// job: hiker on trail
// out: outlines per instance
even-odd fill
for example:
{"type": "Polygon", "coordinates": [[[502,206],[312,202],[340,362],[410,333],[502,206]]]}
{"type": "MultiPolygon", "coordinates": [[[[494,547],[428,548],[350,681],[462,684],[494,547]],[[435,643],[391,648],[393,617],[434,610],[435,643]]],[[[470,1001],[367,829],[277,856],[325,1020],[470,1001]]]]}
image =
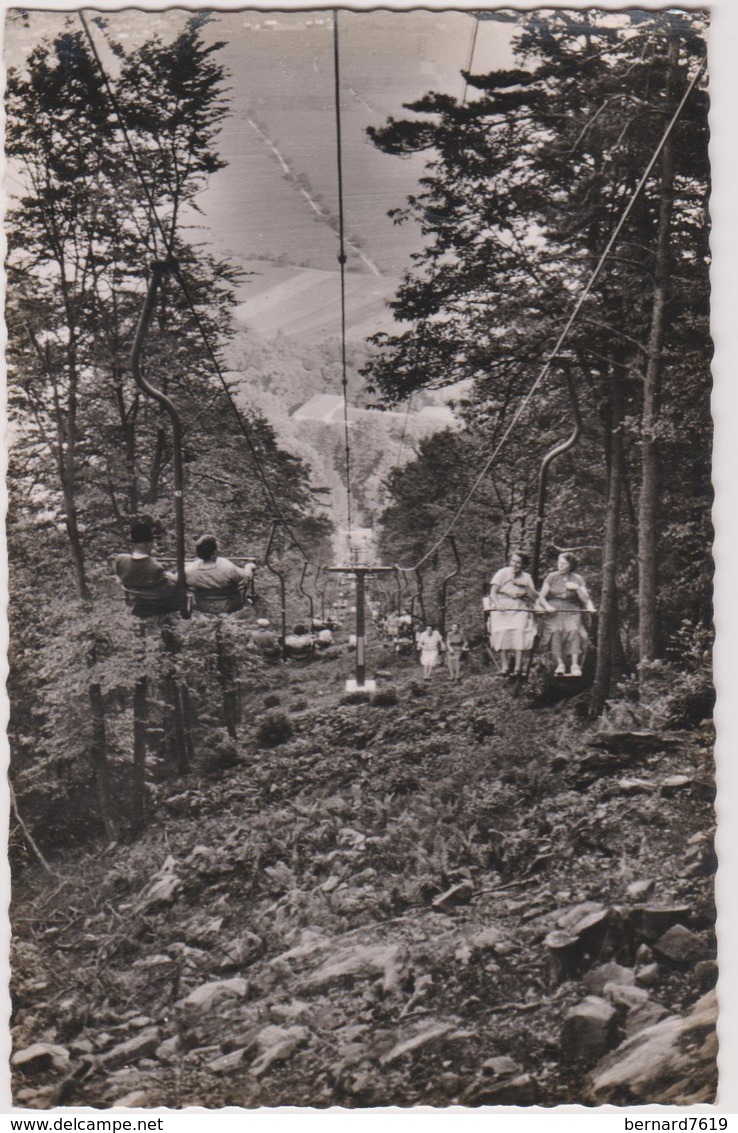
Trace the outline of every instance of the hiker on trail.
{"type": "Polygon", "coordinates": [[[417,638],[417,646],[420,652],[420,661],[423,671],[424,680],[430,680],[432,672],[439,662],[441,653],[444,647],[442,636],[433,625],[427,625],[425,629],[417,638]]]}
{"type": "Polygon", "coordinates": [[[566,675],[566,657],[571,659],[569,675],[573,677],[582,676],[580,661],[588,645],[588,637],[583,620],[583,611],[596,612],[581,575],[575,573],[578,564],[574,555],[569,552],[563,552],[558,556],[557,569],[547,575],[540,592],[541,603],[549,608],[544,618],[541,645],[542,649],[550,648],[555,664],[555,675],[560,676],[566,675]]]}
{"type": "Polygon", "coordinates": [[[465,635],[460,628],[459,623],[453,623],[450,628],[445,640],[447,668],[451,681],[457,681],[461,679],[461,659],[468,654],[469,646],[465,635]]]}
{"type": "Polygon", "coordinates": [[[528,555],[516,551],[511,556],[509,565],[497,571],[491,580],[490,593],[490,646],[500,657],[500,672],[502,676],[524,677],[524,657],[532,648],[536,631],[533,607],[538,598],[531,576],[525,571],[529,564],[528,555]],[[510,673],[511,662],[514,668],[510,673]]]}
{"type": "Polygon", "coordinates": [[[215,536],[207,534],[199,537],[195,544],[196,558],[185,566],[185,574],[188,587],[195,591],[196,605],[202,604],[207,612],[228,613],[240,609],[244,603],[244,591],[254,576],[256,564],[249,560],[242,569],[226,558],[218,555],[218,546],[215,536]]]}
{"type": "Polygon", "coordinates": [[[252,642],[262,657],[267,660],[274,661],[281,657],[280,637],[271,629],[269,619],[261,618],[256,621],[256,628],[251,635],[252,642]]]}
{"type": "Polygon", "coordinates": [[[176,609],[177,603],[175,592],[176,577],[152,556],[154,537],[151,525],[145,522],[137,522],[132,525],[130,532],[132,552],[117,555],[114,560],[114,570],[120,582],[131,598],[131,608],[136,612],[136,593],[143,598],[160,598],[162,607],[166,608],[170,603],[172,609],[176,609]]]}

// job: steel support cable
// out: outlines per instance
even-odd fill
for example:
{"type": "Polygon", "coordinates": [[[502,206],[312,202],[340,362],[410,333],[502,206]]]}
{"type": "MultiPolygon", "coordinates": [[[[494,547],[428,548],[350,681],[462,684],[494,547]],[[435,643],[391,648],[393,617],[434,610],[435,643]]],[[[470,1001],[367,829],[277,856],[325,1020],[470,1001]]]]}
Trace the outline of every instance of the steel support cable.
{"type": "Polygon", "coordinates": [[[582,292],[578,298],[570,315],[553,349],[549,354],[541,370],[496,446],[458,508],[453,518],[442,534],[425,554],[413,566],[403,567],[397,564],[396,569],[405,573],[414,572],[427,561],[451,533],[528,406],[534,394],[549,371],[601,272],[610,253],[678,120],[689,97],[706,68],[708,60],[704,59],[686,89],[645,169],[582,292]]]}
{"type": "Polygon", "coordinates": [[[275,514],[283,525],[293,543],[306,559],[307,554],[284,517],[266,476],[248,427],[237,406],[225,378],[201,317],[197,310],[188,285],[174,256],[171,243],[156,209],[156,205],[127,128],[123,114],[92,36],[84,14],[81,10],[79,16],[89,44],[100,72],[113,109],[118,119],[137,176],[149,205],[151,228],[156,248],[155,230],[159,230],[168,258],[173,262],[173,269],[208,356],[214,368],[252,457],[260,479],[264,487],[275,514]]]}
{"type": "Polygon", "coordinates": [[[346,347],[346,302],[345,269],[346,263],[343,196],[343,173],[340,94],[340,70],[338,24],[338,10],[333,10],[334,97],[337,153],[337,179],[339,226],[339,249],[338,260],[340,268],[341,342],[341,352],[346,484],[347,500],[347,520],[349,553],[351,557],[352,527],[351,459],[350,450],[348,409],[348,389],[346,347]]]}
{"type": "MultiPolygon", "coordinates": [[[[471,72],[475,51],[480,22],[472,12],[472,17],[474,21],[474,26],[472,34],[468,60],[466,68],[466,73],[468,76],[471,72]]],[[[463,93],[461,103],[462,108],[466,105],[466,100],[468,88],[468,79],[466,79],[464,85],[463,93]]]]}

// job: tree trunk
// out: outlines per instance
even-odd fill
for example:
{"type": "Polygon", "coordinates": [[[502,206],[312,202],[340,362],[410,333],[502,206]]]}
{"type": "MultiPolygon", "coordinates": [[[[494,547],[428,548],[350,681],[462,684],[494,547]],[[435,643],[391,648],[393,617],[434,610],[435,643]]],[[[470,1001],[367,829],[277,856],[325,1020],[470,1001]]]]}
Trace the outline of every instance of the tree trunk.
{"type": "MultiPolygon", "coordinates": [[[[90,752],[90,758],[94,774],[101,817],[108,842],[113,843],[117,841],[118,833],[112,814],[110,799],[111,794],[107,747],[106,725],[104,703],[101,686],[93,681],[88,687],[88,692],[92,722],[92,738],[90,752]]],[[[91,661],[94,663],[94,649],[91,661]]]]}
{"type": "MultiPolygon", "coordinates": [[[[674,188],[674,147],[671,134],[662,151],[659,207],[655,265],[655,280],[648,349],[648,358],[644,380],[641,431],[641,483],[638,524],[639,542],[638,552],[639,574],[639,650],[641,662],[653,660],[658,652],[657,598],[658,486],[658,456],[656,434],[658,424],[661,360],[670,277],[670,236],[674,188]]],[[[679,41],[672,36],[668,45],[667,84],[665,110],[670,112],[679,57],[679,41]]]]}
{"type": "Polygon", "coordinates": [[[618,650],[617,577],[620,515],[624,464],[623,423],[624,401],[624,379],[621,365],[614,365],[605,377],[608,389],[605,445],[608,465],[605,520],[603,538],[602,580],[599,617],[597,662],[591,700],[591,713],[598,716],[603,710],[609,693],[618,650]]]}
{"type": "Polygon", "coordinates": [[[217,669],[222,695],[224,721],[229,737],[235,740],[237,736],[238,712],[239,707],[238,698],[238,689],[236,683],[236,664],[231,650],[221,635],[220,622],[217,622],[215,635],[217,656],[217,669]]]}
{"type": "Polygon", "coordinates": [[[147,748],[148,700],[148,680],[143,676],[136,681],[133,699],[133,737],[134,741],[133,762],[132,817],[133,833],[138,833],[145,827],[145,794],[146,790],[145,775],[145,765],[147,748]]]}

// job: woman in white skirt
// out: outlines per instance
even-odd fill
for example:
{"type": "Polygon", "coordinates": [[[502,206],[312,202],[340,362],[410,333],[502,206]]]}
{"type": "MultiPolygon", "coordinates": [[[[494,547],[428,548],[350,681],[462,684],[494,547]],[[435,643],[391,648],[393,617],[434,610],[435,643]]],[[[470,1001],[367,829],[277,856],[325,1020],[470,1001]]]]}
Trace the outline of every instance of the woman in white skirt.
{"type": "Polygon", "coordinates": [[[420,654],[420,663],[422,667],[424,679],[430,680],[433,668],[439,663],[441,651],[443,647],[443,640],[441,634],[432,625],[428,625],[422,633],[418,635],[417,644],[420,654]]]}
{"type": "Polygon", "coordinates": [[[492,649],[500,656],[501,675],[519,677],[524,675],[523,656],[532,649],[536,630],[533,607],[538,598],[531,576],[526,571],[529,561],[527,556],[519,551],[511,554],[510,565],[496,572],[491,581],[490,592],[490,642],[492,649]],[[510,674],[510,662],[514,660],[514,671],[510,674]]]}
{"type": "Polygon", "coordinates": [[[582,676],[580,661],[588,646],[588,636],[584,626],[582,612],[596,612],[583,579],[576,571],[578,565],[575,556],[569,552],[563,552],[558,556],[557,569],[546,577],[541,590],[541,604],[552,612],[545,620],[541,641],[541,650],[550,648],[555,664],[555,676],[566,676],[566,658],[571,657],[570,677],[582,676]]]}

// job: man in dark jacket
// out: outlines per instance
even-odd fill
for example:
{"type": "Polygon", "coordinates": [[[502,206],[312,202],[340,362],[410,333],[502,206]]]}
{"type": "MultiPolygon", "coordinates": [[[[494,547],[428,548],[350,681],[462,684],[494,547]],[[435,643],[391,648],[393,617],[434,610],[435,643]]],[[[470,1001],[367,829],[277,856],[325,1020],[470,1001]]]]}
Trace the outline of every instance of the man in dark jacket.
{"type": "Polygon", "coordinates": [[[137,609],[136,594],[142,598],[141,607],[148,600],[160,599],[162,607],[176,608],[175,579],[151,554],[153,547],[153,531],[148,523],[138,522],[131,526],[132,553],[128,554],[119,554],[114,561],[115,572],[124,589],[129,593],[131,607],[135,613],[143,611],[137,609]]]}

